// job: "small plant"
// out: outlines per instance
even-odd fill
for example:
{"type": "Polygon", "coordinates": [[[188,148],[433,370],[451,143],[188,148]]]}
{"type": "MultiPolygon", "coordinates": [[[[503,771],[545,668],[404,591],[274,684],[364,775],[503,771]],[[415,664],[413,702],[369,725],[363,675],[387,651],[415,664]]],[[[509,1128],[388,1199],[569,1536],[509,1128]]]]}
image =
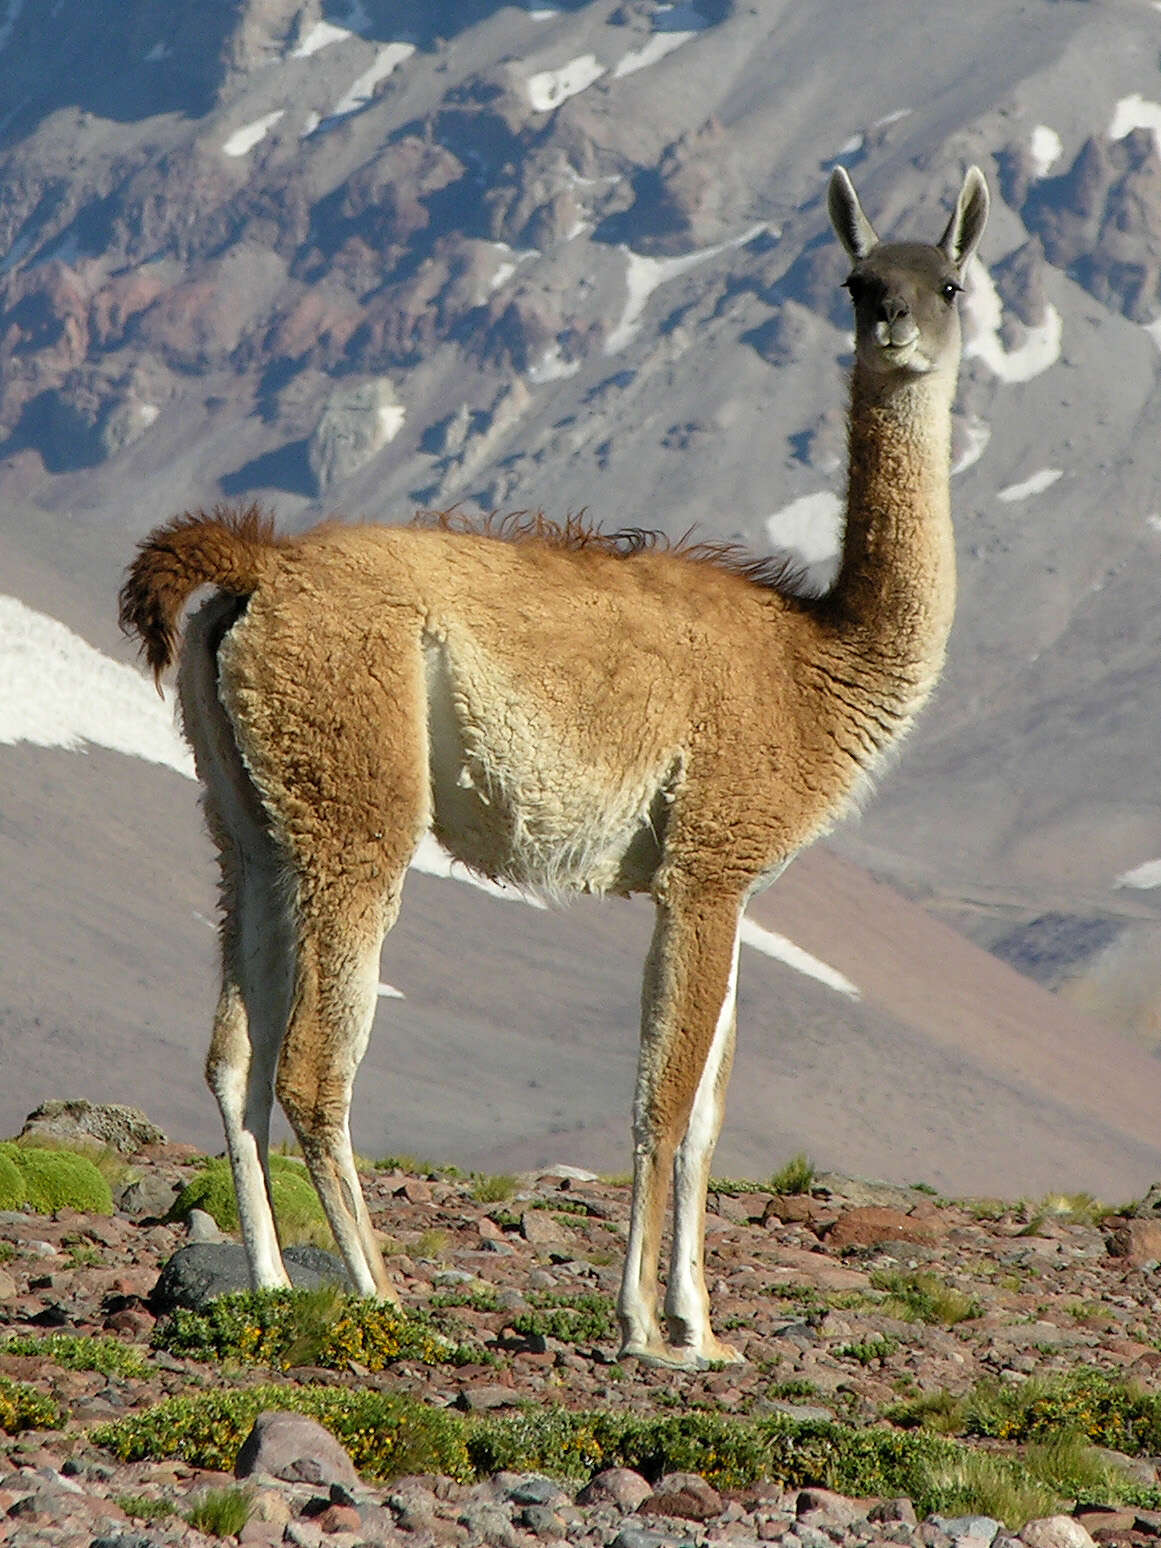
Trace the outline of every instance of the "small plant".
{"type": "Polygon", "coordinates": [[[81,1336],[65,1334],[52,1334],[41,1336],[17,1336],[0,1342],[0,1354],[36,1357],[65,1369],[95,1371],[102,1374],[137,1378],[145,1376],[149,1369],[147,1360],[140,1349],[111,1336],[81,1336]]]}
{"type": "Polygon", "coordinates": [[[30,1385],[0,1376],[0,1431],[13,1435],[29,1429],[55,1429],[64,1426],[64,1416],[59,1406],[50,1398],[42,1394],[30,1385]]]}
{"type": "Polygon", "coordinates": [[[867,1366],[875,1362],[889,1359],[900,1347],[897,1340],[883,1336],[875,1336],[865,1340],[840,1346],[836,1352],[839,1356],[855,1359],[860,1365],[867,1366]]]}
{"type": "Polygon", "coordinates": [[[805,1153],[799,1153],[793,1157],[780,1169],[771,1175],[767,1184],[768,1191],[780,1195],[808,1194],[813,1186],[816,1173],[815,1165],[805,1153]]]}
{"type": "Polygon", "coordinates": [[[147,1523],[164,1519],[176,1513],[172,1502],[143,1494],[121,1494],[112,1496],[113,1503],[119,1507],[127,1516],[147,1523]]]}
{"type": "Polygon", "coordinates": [[[799,1401],[819,1396],[819,1390],[816,1384],[806,1379],[794,1378],[771,1384],[767,1389],[767,1396],[772,1400],[799,1401]]]}
{"type": "Polygon", "coordinates": [[[906,1321],[948,1326],[980,1317],[984,1309],[978,1301],[947,1285],[930,1272],[915,1272],[903,1273],[892,1271],[872,1274],[872,1286],[887,1295],[882,1308],[889,1314],[906,1321]]]}
{"type": "Polygon", "coordinates": [[[448,1232],[436,1227],[429,1227],[422,1231],[414,1244],[414,1251],[419,1258],[440,1261],[446,1252],[449,1244],[448,1232]]]}
{"type": "Polygon", "coordinates": [[[437,1332],[427,1318],[328,1287],[312,1291],[262,1290],[216,1297],[201,1313],[179,1308],[154,1330],[153,1346],[192,1359],[233,1360],[285,1369],[309,1363],[343,1371],[355,1363],[377,1372],[404,1358],[430,1365],[468,1363],[479,1358],[480,1351],[473,1346],[454,1343],[437,1332]]]}
{"type": "Polygon", "coordinates": [[[481,1312],[497,1312],[501,1310],[498,1293],[494,1286],[483,1283],[440,1292],[432,1295],[426,1304],[431,1311],[443,1309],[465,1308],[481,1312]]]}
{"type": "Polygon", "coordinates": [[[224,1538],[238,1536],[248,1521],[253,1507],[252,1492],[244,1487],[231,1486],[226,1488],[206,1490],[185,1517],[189,1525],[207,1535],[224,1538]]]}
{"type": "Polygon", "coordinates": [[[182,1459],[196,1466],[219,1471],[232,1470],[239,1449],[261,1410],[274,1408],[307,1414],[328,1428],[349,1453],[357,1470],[371,1481],[386,1481],[408,1473],[436,1473],[467,1482],[472,1473],[465,1446],[463,1421],[444,1410],[428,1407],[407,1396],[357,1389],[266,1385],[235,1390],[218,1389],[166,1399],[153,1407],[92,1429],[89,1438],[122,1461],[182,1459]]]}
{"type": "Polygon", "coordinates": [[[616,1320],[612,1301],[606,1296],[591,1293],[570,1295],[553,1292],[535,1292],[527,1296],[531,1310],[514,1314],[506,1326],[522,1337],[549,1337],[575,1345],[590,1345],[613,1339],[616,1333],[616,1320]]]}
{"type": "Polygon", "coordinates": [[[499,1203],[511,1199],[516,1191],[516,1179],[508,1174],[478,1174],[473,1177],[472,1196],[477,1203],[499,1203]]]}

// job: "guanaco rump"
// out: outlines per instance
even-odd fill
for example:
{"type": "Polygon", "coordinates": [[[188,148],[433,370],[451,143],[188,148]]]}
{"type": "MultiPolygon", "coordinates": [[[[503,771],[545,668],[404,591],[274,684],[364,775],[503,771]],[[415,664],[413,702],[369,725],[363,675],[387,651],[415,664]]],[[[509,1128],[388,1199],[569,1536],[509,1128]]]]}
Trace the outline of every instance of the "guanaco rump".
{"type": "Polygon", "coordinates": [[[777,567],[713,545],[674,544],[535,518],[473,528],[453,519],[403,527],[327,524],[288,538],[254,507],[177,516],[142,543],[121,593],[121,626],[138,637],[157,678],[175,657],[182,609],[198,586],[217,588],[189,622],[179,670],[180,703],[222,869],[222,982],[206,1073],[221,1110],[253,1285],[288,1285],[269,1199],[268,1130],[275,1092],[293,1125],[354,1287],[395,1302],[356,1173],[348,1122],[352,1085],[372,1028],[381,942],[397,917],[408,862],[427,829],[465,866],[523,887],[652,895],[656,924],[644,971],[641,1041],[633,1115],[634,1165],[630,1228],[618,1307],[625,1356],[687,1369],[741,1357],[712,1333],[703,1264],[705,1194],[733,1056],[740,921],[747,902],[844,811],[928,698],[943,663],[956,589],[949,489],[950,414],[961,344],[956,299],[987,219],[987,184],[973,166],[939,242],[881,244],[842,168],[829,180],[829,214],[852,265],[847,282],[855,318],[845,535],[837,581],[823,597],[800,596],[777,567]],[[663,1313],[658,1303],[659,1256],[672,1176],[674,1217],[663,1313]]]}

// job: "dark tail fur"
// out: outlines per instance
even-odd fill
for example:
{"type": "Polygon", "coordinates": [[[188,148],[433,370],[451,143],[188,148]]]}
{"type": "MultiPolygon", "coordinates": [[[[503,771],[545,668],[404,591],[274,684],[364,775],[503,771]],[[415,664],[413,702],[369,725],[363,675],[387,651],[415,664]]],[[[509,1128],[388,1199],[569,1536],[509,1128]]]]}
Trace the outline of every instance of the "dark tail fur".
{"type": "Polygon", "coordinates": [[[206,583],[234,595],[246,596],[255,590],[268,569],[272,553],[289,541],[275,535],[273,518],[256,505],[241,508],[218,505],[211,512],[183,513],[160,527],[141,543],[119,595],[119,623],[125,635],[136,636],[157,683],[176,656],[182,610],[193,592],[206,583]]]}

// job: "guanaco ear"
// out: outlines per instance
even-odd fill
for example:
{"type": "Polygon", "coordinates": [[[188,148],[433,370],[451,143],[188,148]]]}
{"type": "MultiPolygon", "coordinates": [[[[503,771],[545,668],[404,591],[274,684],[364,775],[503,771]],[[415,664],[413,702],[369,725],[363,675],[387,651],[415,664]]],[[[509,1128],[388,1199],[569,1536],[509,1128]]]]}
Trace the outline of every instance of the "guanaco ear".
{"type": "Polygon", "coordinates": [[[852,260],[856,262],[866,257],[879,241],[873,227],[863,211],[851,181],[844,168],[836,167],[832,173],[828,188],[828,212],[838,239],[852,260]]]}
{"type": "Polygon", "coordinates": [[[978,245],[986,223],[989,206],[989,196],[986,182],[979,168],[973,164],[968,170],[953,213],[944,232],[937,245],[961,273],[978,245]]]}

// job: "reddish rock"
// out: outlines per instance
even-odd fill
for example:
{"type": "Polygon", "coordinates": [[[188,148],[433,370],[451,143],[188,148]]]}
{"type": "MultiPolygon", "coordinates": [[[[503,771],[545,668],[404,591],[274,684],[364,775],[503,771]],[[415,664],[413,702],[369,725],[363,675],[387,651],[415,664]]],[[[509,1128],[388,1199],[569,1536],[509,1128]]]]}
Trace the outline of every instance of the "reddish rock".
{"type": "Polygon", "coordinates": [[[1161,1220],[1149,1218],[1131,1218],[1113,1217],[1106,1224],[1106,1247],[1111,1256],[1124,1259],[1132,1266],[1140,1266],[1144,1263],[1161,1260],[1161,1220]]]}
{"type": "Polygon", "coordinates": [[[638,1505],[638,1513],[644,1515],[657,1515],[696,1521],[707,1521],[720,1514],[724,1504],[719,1493],[701,1476],[693,1473],[676,1472],[663,1476],[651,1495],[638,1505]]]}
{"type": "Polygon", "coordinates": [[[826,1235],[827,1245],[839,1250],[849,1247],[874,1246],[887,1241],[897,1241],[928,1244],[941,1240],[945,1233],[941,1222],[936,1218],[921,1218],[884,1206],[865,1206],[845,1211],[826,1235]]]}

